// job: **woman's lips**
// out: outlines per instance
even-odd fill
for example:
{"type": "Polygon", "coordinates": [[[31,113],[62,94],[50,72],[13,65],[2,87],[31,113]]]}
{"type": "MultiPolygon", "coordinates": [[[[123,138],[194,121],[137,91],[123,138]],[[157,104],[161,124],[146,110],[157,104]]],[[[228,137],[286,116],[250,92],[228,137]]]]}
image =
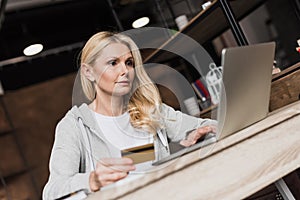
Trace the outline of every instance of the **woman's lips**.
{"type": "Polygon", "coordinates": [[[126,85],[131,83],[128,81],[118,81],[117,84],[126,84],[126,85]]]}

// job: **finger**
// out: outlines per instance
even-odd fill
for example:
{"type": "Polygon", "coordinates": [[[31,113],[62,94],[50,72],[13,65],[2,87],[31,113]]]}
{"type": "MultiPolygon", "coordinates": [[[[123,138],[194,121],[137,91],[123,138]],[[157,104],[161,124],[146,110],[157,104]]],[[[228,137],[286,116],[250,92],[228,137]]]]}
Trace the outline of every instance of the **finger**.
{"type": "Polygon", "coordinates": [[[127,177],[128,174],[124,172],[114,172],[116,173],[108,174],[104,174],[100,176],[98,176],[98,178],[102,185],[105,185],[115,182],[124,178],[127,177]]]}
{"type": "Polygon", "coordinates": [[[98,177],[95,171],[93,171],[90,173],[89,182],[91,191],[95,192],[99,190],[103,185],[102,184],[98,178],[98,177]]]}
{"type": "Polygon", "coordinates": [[[114,171],[115,172],[126,172],[126,173],[130,171],[132,171],[136,169],[134,165],[116,165],[114,166],[107,166],[108,169],[109,167],[109,169],[114,171]]]}
{"type": "Polygon", "coordinates": [[[198,139],[197,140],[202,137],[206,137],[204,136],[211,131],[208,130],[199,130],[199,132],[198,130],[194,136],[194,139],[198,139]]]}
{"type": "Polygon", "coordinates": [[[134,171],[136,169],[134,165],[124,165],[108,166],[102,166],[104,165],[97,167],[95,171],[96,171],[97,174],[109,174],[117,172],[124,172],[126,173],[130,171],[134,171]]]}
{"type": "Polygon", "coordinates": [[[134,165],[133,164],[131,165],[111,165],[107,166],[102,164],[102,162],[98,162],[96,168],[96,170],[95,170],[97,174],[108,174],[116,172],[126,172],[126,173],[130,171],[132,171],[136,169],[134,165]]]}
{"type": "Polygon", "coordinates": [[[109,185],[115,182],[113,181],[106,181],[102,186],[102,187],[105,186],[109,185]]]}
{"type": "Polygon", "coordinates": [[[200,137],[205,137],[206,134],[211,133],[216,133],[216,129],[213,127],[207,126],[209,127],[205,127],[203,128],[197,129],[197,133],[196,135],[197,139],[202,138],[200,137]]]}
{"type": "Polygon", "coordinates": [[[190,141],[186,140],[182,140],[181,142],[180,140],[180,144],[183,146],[187,147],[192,145],[190,141]]]}
{"type": "Polygon", "coordinates": [[[205,134],[210,132],[214,132],[212,131],[214,130],[212,126],[203,126],[205,127],[201,127],[197,129],[197,133],[200,134],[205,134]]]}
{"type": "Polygon", "coordinates": [[[99,161],[102,165],[107,166],[123,165],[131,165],[133,164],[133,160],[129,158],[103,158],[99,161]]]}
{"type": "Polygon", "coordinates": [[[187,140],[191,142],[192,142],[199,139],[205,132],[199,128],[199,129],[194,130],[193,132],[188,135],[187,140]]]}
{"type": "Polygon", "coordinates": [[[209,126],[203,126],[205,127],[201,127],[197,129],[188,135],[187,139],[190,143],[191,144],[195,144],[197,141],[198,140],[202,137],[206,135],[207,133],[212,132],[213,132],[213,127],[209,126]]]}

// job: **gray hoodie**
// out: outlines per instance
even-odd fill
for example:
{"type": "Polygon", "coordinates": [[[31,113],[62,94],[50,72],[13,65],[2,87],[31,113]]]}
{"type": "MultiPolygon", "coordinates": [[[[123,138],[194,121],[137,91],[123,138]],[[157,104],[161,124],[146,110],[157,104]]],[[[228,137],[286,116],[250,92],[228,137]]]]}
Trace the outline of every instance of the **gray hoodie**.
{"type": "MultiPolygon", "coordinates": [[[[120,150],[114,147],[104,136],[94,117],[92,112],[84,102],[80,107],[74,106],[62,119],[57,125],[55,132],[55,138],[50,158],[49,166],[50,174],[48,181],[43,190],[43,200],[56,199],[79,190],[84,190],[91,193],[89,186],[89,174],[99,159],[110,157],[120,150]]],[[[159,137],[154,137],[154,143],[156,160],[159,160],[169,155],[169,147],[167,141],[169,140],[174,142],[182,140],[188,132],[199,127],[215,123],[215,121],[208,119],[203,119],[190,116],[175,110],[165,104],[161,105],[162,120],[164,127],[160,132],[159,137]]]]}

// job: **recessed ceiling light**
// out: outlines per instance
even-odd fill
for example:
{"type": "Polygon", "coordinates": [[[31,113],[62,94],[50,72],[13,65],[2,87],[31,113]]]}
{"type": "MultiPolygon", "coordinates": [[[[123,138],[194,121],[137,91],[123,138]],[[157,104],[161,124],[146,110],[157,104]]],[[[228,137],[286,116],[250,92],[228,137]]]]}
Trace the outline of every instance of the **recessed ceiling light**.
{"type": "Polygon", "coordinates": [[[24,55],[29,56],[35,55],[39,53],[43,50],[43,45],[41,44],[34,44],[32,45],[31,45],[27,47],[23,50],[24,55]]]}
{"type": "Polygon", "coordinates": [[[148,17],[143,17],[141,18],[140,18],[136,20],[132,23],[132,27],[135,28],[139,28],[144,26],[148,24],[150,20],[148,17]]]}

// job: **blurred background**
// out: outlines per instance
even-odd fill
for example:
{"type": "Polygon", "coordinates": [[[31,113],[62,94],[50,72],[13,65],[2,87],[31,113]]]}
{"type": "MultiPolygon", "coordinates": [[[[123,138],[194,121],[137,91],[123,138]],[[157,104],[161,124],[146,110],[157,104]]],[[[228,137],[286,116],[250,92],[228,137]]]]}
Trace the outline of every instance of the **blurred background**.
{"type": "MultiPolygon", "coordinates": [[[[161,27],[179,31],[179,27],[175,20],[178,16],[185,15],[188,21],[192,21],[200,12],[203,21],[213,14],[213,9],[202,7],[208,1],[200,0],[40,0],[1,0],[0,15],[0,158],[0,199],[41,199],[42,189],[48,178],[48,165],[56,124],[72,106],[72,91],[75,78],[78,68],[78,56],[82,47],[89,37],[99,31],[107,30],[114,31],[122,31],[133,29],[132,23],[141,17],[148,17],[149,21],[146,27],[161,27]],[[26,47],[35,44],[43,44],[43,50],[37,54],[26,56],[23,51],[26,47]]],[[[250,44],[272,41],[276,41],[277,46],[275,59],[277,67],[283,70],[299,62],[299,53],[294,49],[298,46],[297,41],[300,37],[300,5],[298,0],[256,0],[253,6],[238,17],[239,24],[250,44]]],[[[209,26],[197,29],[199,36],[212,26],[223,28],[210,34],[201,44],[209,53],[216,63],[220,65],[220,53],[223,48],[238,45],[227,22],[223,20],[216,23],[210,19],[205,23],[209,26]]],[[[169,65],[184,75],[191,82],[195,80],[193,72],[186,63],[175,59],[171,59],[162,63],[169,65]]],[[[159,88],[165,103],[178,108],[178,104],[173,94],[163,88],[159,88]]],[[[143,51],[143,58],[147,58],[154,50],[143,51]]],[[[225,18],[223,12],[216,12],[214,17],[225,18]]],[[[193,25],[181,31],[184,33],[190,31],[197,25],[193,25]]]]}

